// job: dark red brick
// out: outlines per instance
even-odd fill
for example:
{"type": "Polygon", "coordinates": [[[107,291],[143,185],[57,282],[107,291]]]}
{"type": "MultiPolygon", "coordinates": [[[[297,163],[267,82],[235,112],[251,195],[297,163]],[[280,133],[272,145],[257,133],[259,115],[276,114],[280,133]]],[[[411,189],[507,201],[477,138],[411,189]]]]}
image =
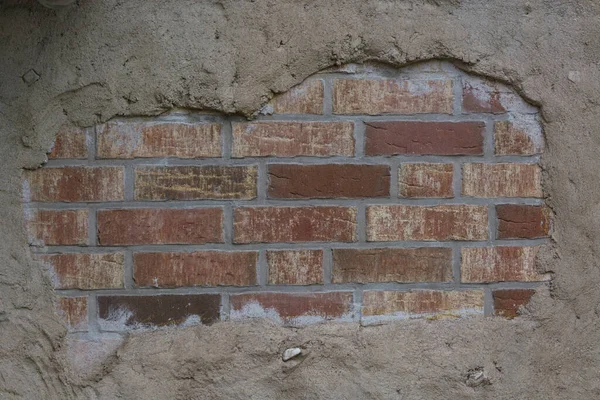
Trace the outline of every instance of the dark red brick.
{"type": "Polygon", "coordinates": [[[498,239],[515,239],[519,238],[528,239],[548,237],[550,228],[550,208],[543,206],[513,205],[497,205],[496,210],[498,221],[498,230],[497,235],[498,239]]]}
{"type": "Polygon", "coordinates": [[[508,289],[504,290],[494,290],[493,293],[495,315],[501,316],[510,319],[514,318],[519,315],[519,308],[528,304],[535,293],[535,289],[508,289]]]}
{"type": "Polygon", "coordinates": [[[84,209],[79,210],[32,210],[27,212],[27,224],[30,244],[51,246],[52,245],[87,245],[88,241],[88,211],[84,209]]]}

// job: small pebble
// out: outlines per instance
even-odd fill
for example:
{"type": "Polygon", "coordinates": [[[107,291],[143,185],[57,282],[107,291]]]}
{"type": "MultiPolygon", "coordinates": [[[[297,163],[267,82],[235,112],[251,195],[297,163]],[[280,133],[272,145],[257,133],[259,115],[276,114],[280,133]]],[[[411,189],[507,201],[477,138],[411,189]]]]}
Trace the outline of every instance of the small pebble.
{"type": "Polygon", "coordinates": [[[289,348],[284,351],[282,358],[284,362],[289,360],[295,357],[300,354],[301,354],[301,349],[299,348],[289,348]]]}

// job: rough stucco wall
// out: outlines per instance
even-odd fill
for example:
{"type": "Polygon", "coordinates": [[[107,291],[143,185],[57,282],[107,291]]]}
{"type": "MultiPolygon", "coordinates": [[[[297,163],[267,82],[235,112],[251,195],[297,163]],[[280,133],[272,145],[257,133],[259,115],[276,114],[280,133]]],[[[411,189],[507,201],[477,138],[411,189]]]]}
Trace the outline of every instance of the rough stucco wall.
{"type": "Polygon", "coordinates": [[[59,11],[45,10],[34,1],[5,1],[0,12],[0,158],[0,233],[0,393],[2,398],[150,398],[402,398],[587,399],[600,396],[599,262],[600,241],[598,169],[600,78],[599,67],[600,5],[592,1],[423,1],[204,1],[82,1],[75,7],[59,11]],[[207,327],[137,334],[121,344],[117,340],[92,350],[109,355],[105,364],[86,370],[70,368],[67,361],[78,344],[64,342],[65,331],[54,314],[53,295],[47,278],[31,259],[24,232],[20,194],[21,169],[39,166],[60,124],[90,125],[118,115],[154,115],[177,106],[250,115],[274,92],[282,92],[309,75],[332,64],[372,59],[398,65],[433,58],[448,58],[469,71],[506,81],[541,108],[548,147],[544,156],[545,184],[555,216],[556,250],[539,261],[541,270],[555,272],[551,295],[536,295],[530,316],[512,321],[496,320],[425,323],[418,321],[363,328],[353,325],[328,325],[292,330],[259,323],[241,324],[222,323],[207,327]],[[305,346],[309,356],[282,365],[280,351],[297,343],[305,346]],[[470,387],[467,373],[483,366],[490,384],[470,387]],[[33,67],[42,78],[28,86],[20,77],[33,67]]]}

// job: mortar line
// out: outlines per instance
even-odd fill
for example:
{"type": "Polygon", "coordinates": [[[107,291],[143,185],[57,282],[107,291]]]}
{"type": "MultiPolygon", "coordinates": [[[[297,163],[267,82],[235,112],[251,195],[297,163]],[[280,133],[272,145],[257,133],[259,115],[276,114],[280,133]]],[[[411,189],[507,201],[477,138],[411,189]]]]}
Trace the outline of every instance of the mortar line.
{"type": "Polygon", "coordinates": [[[354,128],[353,133],[355,145],[355,151],[354,156],[362,160],[365,156],[366,132],[366,126],[362,120],[358,120],[354,122],[354,128]]]}
{"type": "Polygon", "coordinates": [[[390,199],[397,204],[400,198],[401,198],[400,194],[399,183],[399,176],[400,172],[399,171],[401,164],[401,162],[397,160],[391,160],[389,164],[390,168],[390,199]]]}
{"type": "Polygon", "coordinates": [[[489,238],[489,242],[492,246],[496,245],[497,233],[497,227],[498,225],[497,220],[496,209],[496,205],[490,204],[488,207],[488,216],[489,238]]]}
{"type": "Polygon", "coordinates": [[[331,117],[333,113],[333,83],[331,77],[325,77],[322,79],[323,85],[323,117],[331,117]]]}
{"type": "Polygon", "coordinates": [[[233,129],[232,122],[229,118],[225,118],[221,123],[221,141],[222,159],[226,160],[230,160],[232,156],[233,136],[233,129]]]}
{"type": "Polygon", "coordinates": [[[234,227],[234,223],[233,210],[232,204],[224,204],[222,208],[223,216],[223,226],[222,224],[223,232],[222,231],[224,243],[227,245],[233,244],[234,227]]]}
{"type": "Polygon", "coordinates": [[[124,254],[124,270],[123,268],[124,286],[125,290],[127,290],[135,288],[134,277],[134,271],[133,250],[126,250],[124,254]]]}
{"type": "Polygon", "coordinates": [[[88,297],[88,333],[91,335],[98,335],[101,331],[98,320],[98,316],[97,297],[96,293],[92,292],[87,292],[86,294],[88,297]]]}
{"type": "Polygon", "coordinates": [[[124,195],[125,201],[134,201],[135,197],[134,193],[135,191],[135,187],[134,167],[130,165],[126,165],[124,168],[124,195]]]}
{"type": "Polygon", "coordinates": [[[463,164],[459,162],[453,162],[453,182],[452,186],[453,192],[453,198],[457,198],[463,201],[462,190],[462,186],[463,174],[462,167],[463,169],[463,164]]]}
{"type": "Polygon", "coordinates": [[[461,116],[463,112],[463,102],[462,79],[462,75],[458,75],[454,77],[453,81],[453,115],[457,116],[461,116]]]}
{"type": "Polygon", "coordinates": [[[359,203],[357,207],[356,215],[357,243],[364,243],[367,241],[367,237],[366,206],[364,203],[359,203]]]}
{"type": "Polygon", "coordinates": [[[333,251],[331,247],[326,247],[322,249],[323,255],[322,270],[323,284],[328,286],[332,283],[333,269],[333,251]]]}
{"type": "Polygon", "coordinates": [[[461,261],[462,263],[461,254],[461,247],[456,245],[452,247],[452,268],[453,280],[456,285],[461,285],[461,261]]]}
{"type": "Polygon", "coordinates": [[[87,208],[88,216],[88,246],[98,246],[98,238],[97,232],[98,234],[97,225],[97,210],[93,208],[87,208]]]}
{"type": "Polygon", "coordinates": [[[266,287],[268,282],[268,273],[269,275],[268,269],[266,253],[266,249],[260,249],[258,255],[258,261],[256,265],[257,282],[258,286],[262,289],[266,287]]]}
{"type": "Polygon", "coordinates": [[[222,321],[226,321],[230,319],[230,314],[231,308],[230,301],[230,297],[228,293],[221,293],[220,315],[220,320],[222,321]]]}
{"type": "Polygon", "coordinates": [[[492,291],[490,287],[486,286],[484,289],[484,316],[493,316],[494,310],[492,291]]]}
{"type": "Polygon", "coordinates": [[[96,154],[97,142],[97,125],[92,127],[86,128],[85,132],[86,136],[86,145],[88,154],[87,155],[87,164],[90,164],[94,162],[96,154]]]}
{"type": "Polygon", "coordinates": [[[268,168],[265,161],[261,160],[258,165],[257,174],[258,172],[257,183],[257,192],[256,203],[260,205],[266,204],[267,199],[268,187],[269,183],[268,168]]]}
{"type": "Polygon", "coordinates": [[[353,300],[354,316],[353,320],[354,322],[358,322],[360,324],[362,321],[362,312],[363,294],[363,290],[361,286],[357,286],[353,292],[353,300]]]}

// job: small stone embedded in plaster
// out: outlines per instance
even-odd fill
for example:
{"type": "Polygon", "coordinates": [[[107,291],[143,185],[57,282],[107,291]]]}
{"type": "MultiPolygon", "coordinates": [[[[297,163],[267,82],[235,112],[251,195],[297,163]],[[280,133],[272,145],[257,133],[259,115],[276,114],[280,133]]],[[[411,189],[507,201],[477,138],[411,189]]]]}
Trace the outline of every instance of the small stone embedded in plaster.
{"type": "Polygon", "coordinates": [[[490,379],[486,375],[485,371],[483,367],[478,367],[468,371],[468,372],[465,384],[470,387],[475,387],[486,386],[491,384],[490,379]]]}
{"type": "Polygon", "coordinates": [[[22,77],[23,81],[29,86],[30,86],[34,83],[40,79],[40,75],[33,69],[29,69],[22,77]]]}
{"type": "Polygon", "coordinates": [[[581,81],[581,75],[580,71],[569,71],[568,75],[568,79],[571,81],[576,83],[581,81]]]}
{"type": "Polygon", "coordinates": [[[285,362],[301,354],[301,349],[299,348],[290,348],[285,350],[282,356],[282,360],[285,362]]]}

